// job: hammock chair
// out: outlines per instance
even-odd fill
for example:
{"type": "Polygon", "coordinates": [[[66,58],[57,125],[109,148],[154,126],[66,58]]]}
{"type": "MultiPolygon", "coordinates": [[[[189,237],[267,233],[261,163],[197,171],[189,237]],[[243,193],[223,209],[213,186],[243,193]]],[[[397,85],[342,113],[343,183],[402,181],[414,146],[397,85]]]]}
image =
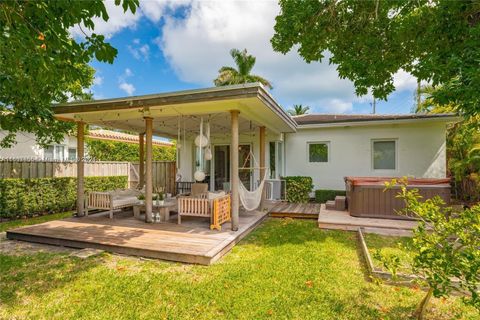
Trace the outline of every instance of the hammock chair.
{"type": "Polygon", "coordinates": [[[242,204],[244,208],[248,211],[252,211],[258,208],[262,200],[263,189],[268,172],[266,167],[259,167],[257,162],[252,152],[250,151],[247,157],[244,162],[243,167],[239,168],[239,170],[253,170],[257,169],[260,170],[264,169],[264,174],[263,178],[258,186],[256,190],[252,191],[248,190],[244,185],[239,177],[238,182],[239,180],[239,197],[242,204]],[[246,164],[250,158],[254,160],[254,167],[245,167],[245,163],[246,164]]]}

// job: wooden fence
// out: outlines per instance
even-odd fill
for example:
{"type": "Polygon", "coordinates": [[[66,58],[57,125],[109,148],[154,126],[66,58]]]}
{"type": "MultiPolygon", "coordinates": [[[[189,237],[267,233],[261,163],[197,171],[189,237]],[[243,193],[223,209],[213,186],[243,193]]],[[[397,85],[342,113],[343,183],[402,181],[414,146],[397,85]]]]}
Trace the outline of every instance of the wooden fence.
{"type": "MultiPolygon", "coordinates": [[[[164,188],[165,192],[169,193],[176,194],[176,188],[175,184],[176,174],[176,167],[175,162],[167,161],[155,161],[152,168],[153,186],[154,188],[159,187],[164,188]]],[[[135,162],[132,166],[136,173],[138,174],[139,170],[139,164],[135,162]]]]}
{"type": "MultiPolygon", "coordinates": [[[[76,177],[77,167],[77,162],[39,161],[20,161],[0,160],[0,178],[20,178],[24,179],[54,177],[76,177]]],[[[128,176],[129,187],[136,187],[139,181],[138,164],[127,162],[85,162],[85,176],[128,176]]],[[[175,181],[176,171],[175,162],[153,162],[153,187],[164,187],[166,192],[175,193],[175,181]]]]}

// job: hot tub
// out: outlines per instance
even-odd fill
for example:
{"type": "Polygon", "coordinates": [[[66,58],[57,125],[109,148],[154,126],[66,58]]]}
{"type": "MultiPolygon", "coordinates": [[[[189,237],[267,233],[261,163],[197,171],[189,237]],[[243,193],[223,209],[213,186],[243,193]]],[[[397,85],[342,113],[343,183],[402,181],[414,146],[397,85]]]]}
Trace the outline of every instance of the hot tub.
{"type": "MultiPolygon", "coordinates": [[[[413,218],[395,213],[405,207],[404,200],[397,197],[400,187],[396,186],[390,189],[385,190],[385,182],[389,182],[396,177],[345,177],[347,204],[348,210],[351,216],[358,217],[378,218],[399,219],[404,219],[411,220],[413,218]]],[[[416,188],[424,199],[428,199],[438,195],[448,204],[450,201],[451,192],[450,179],[408,178],[408,188],[416,188]]]]}

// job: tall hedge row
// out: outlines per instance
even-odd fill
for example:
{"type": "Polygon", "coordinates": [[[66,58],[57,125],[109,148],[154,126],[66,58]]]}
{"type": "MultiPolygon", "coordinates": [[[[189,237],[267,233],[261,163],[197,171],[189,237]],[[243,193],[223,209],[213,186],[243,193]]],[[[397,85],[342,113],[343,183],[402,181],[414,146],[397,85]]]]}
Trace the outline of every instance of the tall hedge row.
{"type": "MultiPolygon", "coordinates": [[[[25,216],[31,216],[35,214],[48,213],[74,209],[76,200],[76,178],[72,177],[59,177],[56,178],[16,179],[0,179],[0,218],[15,218],[25,216]]],[[[107,191],[127,187],[128,176],[111,176],[109,177],[85,177],[85,191],[107,191]]]]}
{"type": "Polygon", "coordinates": [[[305,176],[288,176],[282,177],[286,182],[286,198],[288,202],[295,203],[307,203],[310,199],[309,195],[312,191],[314,185],[311,177],[305,176]]]}

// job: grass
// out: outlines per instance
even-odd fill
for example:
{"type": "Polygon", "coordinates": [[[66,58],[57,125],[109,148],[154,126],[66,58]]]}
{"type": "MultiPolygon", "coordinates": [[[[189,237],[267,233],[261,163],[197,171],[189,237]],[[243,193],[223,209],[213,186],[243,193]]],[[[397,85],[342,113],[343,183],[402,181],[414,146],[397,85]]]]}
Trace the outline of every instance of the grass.
{"type": "Polygon", "coordinates": [[[384,271],[386,271],[383,266],[382,262],[375,257],[375,253],[379,252],[386,257],[395,255],[400,258],[400,266],[397,272],[408,274],[412,273],[409,267],[411,264],[411,258],[408,253],[404,248],[410,244],[412,240],[408,237],[399,237],[385,236],[374,234],[364,234],[365,240],[366,243],[371,256],[375,267],[384,271]]]}
{"type": "Polygon", "coordinates": [[[31,225],[65,218],[72,216],[72,211],[67,211],[69,212],[64,212],[45,215],[31,218],[14,220],[6,222],[0,222],[0,233],[5,231],[23,226],[31,225]]]}
{"type": "MultiPolygon", "coordinates": [[[[377,284],[367,280],[355,233],[336,231],[324,231],[317,228],[315,222],[286,219],[268,219],[219,262],[209,267],[140,259],[107,254],[81,259],[63,254],[52,254],[42,253],[25,256],[10,256],[0,255],[0,319],[6,319],[363,319],[407,319],[424,293],[414,289],[377,284]]],[[[434,298],[433,306],[429,311],[429,319],[478,319],[478,313],[472,309],[462,305],[458,299],[438,300],[434,298]]]]}

